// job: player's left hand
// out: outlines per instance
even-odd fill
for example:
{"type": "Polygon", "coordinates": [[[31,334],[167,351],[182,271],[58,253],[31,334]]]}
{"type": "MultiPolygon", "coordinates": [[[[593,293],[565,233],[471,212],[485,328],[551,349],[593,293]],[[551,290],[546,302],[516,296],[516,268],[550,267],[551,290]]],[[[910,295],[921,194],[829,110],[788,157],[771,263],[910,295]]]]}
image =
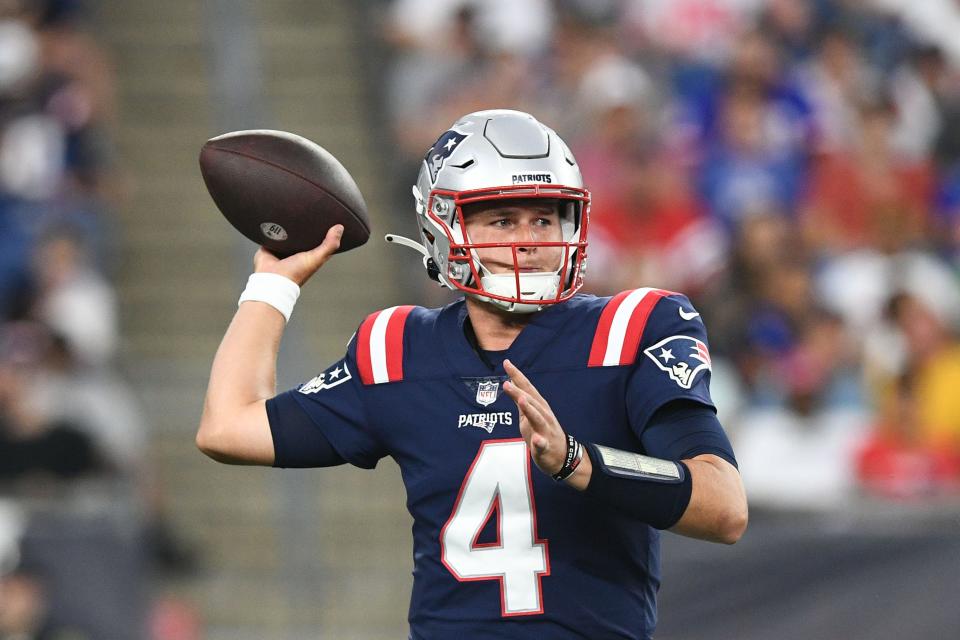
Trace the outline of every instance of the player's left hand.
{"type": "Polygon", "coordinates": [[[530,450],[533,461],[543,472],[552,475],[556,473],[562,468],[567,449],[567,443],[564,430],[556,418],[548,403],[521,371],[508,360],[504,360],[504,369],[511,379],[504,383],[504,390],[517,405],[520,417],[520,431],[530,450]]]}

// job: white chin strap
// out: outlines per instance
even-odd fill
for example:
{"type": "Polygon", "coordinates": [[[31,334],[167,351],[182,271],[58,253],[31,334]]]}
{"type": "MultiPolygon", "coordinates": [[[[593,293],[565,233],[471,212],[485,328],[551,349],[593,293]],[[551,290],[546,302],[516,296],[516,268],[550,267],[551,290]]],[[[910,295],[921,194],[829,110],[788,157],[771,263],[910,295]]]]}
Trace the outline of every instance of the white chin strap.
{"type": "MultiPolygon", "coordinates": [[[[532,301],[541,300],[551,300],[557,298],[560,276],[554,272],[532,272],[519,274],[520,292],[517,291],[515,274],[511,273],[497,274],[486,274],[481,277],[481,284],[483,289],[490,294],[532,301]]],[[[476,294],[477,298],[514,313],[532,313],[542,309],[543,305],[532,303],[521,303],[499,300],[476,294]]]]}

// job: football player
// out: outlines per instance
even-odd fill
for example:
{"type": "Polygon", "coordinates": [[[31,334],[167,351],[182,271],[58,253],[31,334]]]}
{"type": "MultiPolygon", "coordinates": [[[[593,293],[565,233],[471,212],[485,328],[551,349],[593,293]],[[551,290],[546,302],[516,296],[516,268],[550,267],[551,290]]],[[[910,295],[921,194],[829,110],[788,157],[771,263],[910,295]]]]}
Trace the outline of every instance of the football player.
{"type": "Polygon", "coordinates": [[[661,529],[725,544],[736,542],[746,528],[747,506],[733,451],[718,421],[709,391],[711,364],[703,320],[683,294],[645,287],[603,298],[578,294],[585,273],[590,197],[571,151],[555,132],[521,111],[493,110],[468,114],[452,125],[428,151],[413,190],[421,242],[390,235],[387,239],[418,249],[430,278],[465,295],[442,309],[396,306],[369,315],[360,325],[343,358],[300,387],[275,396],[275,362],[283,328],[301,287],[336,251],[342,227],[333,227],[320,247],[281,260],[260,248],[254,259],[254,272],[215,358],[197,440],[198,448],[220,462],[321,468],[346,463],[369,469],[389,455],[400,467],[413,520],[414,580],[409,616],[410,638],[651,638],[655,626],[661,529]]]}

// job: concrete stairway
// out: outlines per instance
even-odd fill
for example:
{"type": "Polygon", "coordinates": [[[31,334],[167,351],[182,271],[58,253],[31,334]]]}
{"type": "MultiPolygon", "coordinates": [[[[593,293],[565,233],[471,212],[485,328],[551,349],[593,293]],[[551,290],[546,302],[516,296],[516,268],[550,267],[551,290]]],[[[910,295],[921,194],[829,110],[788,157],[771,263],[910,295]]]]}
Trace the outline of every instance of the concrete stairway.
{"type": "MultiPolygon", "coordinates": [[[[204,458],[191,444],[210,363],[249,268],[254,248],[221,218],[205,190],[197,166],[198,149],[206,139],[221,132],[210,77],[210,19],[203,2],[130,0],[100,5],[97,29],[117,65],[121,120],[117,136],[118,156],[129,186],[129,198],[119,213],[122,265],[118,283],[125,337],[124,366],[140,394],[153,430],[154,457],[175,524],[205,552],[203,575],[183,583],[160,586],[194,599],[204,618],[209,638],[393,638],[402,636],[409,590],[409,522],[395,465],[387,460],[375,474],[345,469],[293,472],[220,466],[204,458]]],[[[388,170],[371,151],[377,141],[357,56],[368,41],[355,12],[362,10],[347,0],[273,0],[254,4],[263,70],[264,128],[288,129],[321,143],[349,168],[367,198],[377,231],[369,246],[334,259],[306,289],[290,326],[281,360],[281,388],[310,377],[342,354],[344,344],[366,313],[397,302],[390,295],[391,267],[399,256],[382,248],[384,199],[377,178],[388,170]]]]}

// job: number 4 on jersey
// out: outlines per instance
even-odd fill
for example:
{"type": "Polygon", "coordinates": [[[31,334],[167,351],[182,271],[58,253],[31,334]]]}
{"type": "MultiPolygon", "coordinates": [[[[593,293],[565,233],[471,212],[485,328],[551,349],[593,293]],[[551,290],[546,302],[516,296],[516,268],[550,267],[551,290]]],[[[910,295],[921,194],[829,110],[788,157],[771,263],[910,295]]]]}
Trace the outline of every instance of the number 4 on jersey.
{"type": "Polygon", "coordinates": [[[452,513],[441,533],[442,562],[459,581],[499,580],[501,584],[501,607],[503,616],[539,614],[543,612],[540,584],[541,576],[550,574],[547,541],[537,539],[535,511],[530,474],[530,459],[525,442],[521,439],[484,441],[465,478],[452,513]],[[496,515],[495,510],[499,511],[498,543],[480,545],[475,542],[487,521],[496,515]]]}

